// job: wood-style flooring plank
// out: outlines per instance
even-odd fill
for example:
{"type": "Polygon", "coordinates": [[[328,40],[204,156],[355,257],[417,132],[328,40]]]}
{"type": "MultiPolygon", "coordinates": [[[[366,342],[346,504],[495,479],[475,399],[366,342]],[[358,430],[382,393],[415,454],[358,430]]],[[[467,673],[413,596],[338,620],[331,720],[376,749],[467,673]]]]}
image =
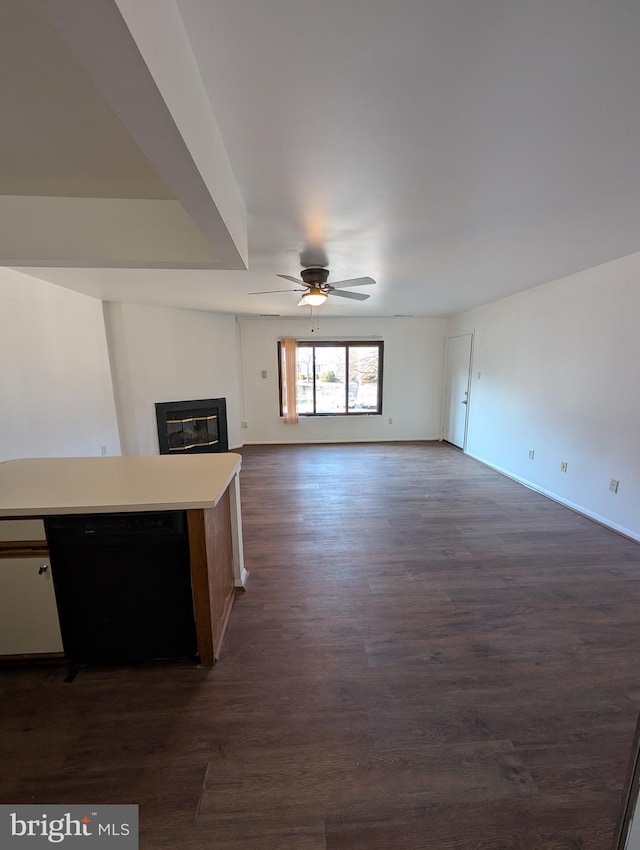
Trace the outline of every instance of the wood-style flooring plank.
{"type": "Polygon", "coordinates": [[[0,803],[139,803],[142,850],[571,850],[609,850],[640,704],[637,651],[640,639],[640,547],[439,443],[244,447],[241,486],[248,588],[236,601],[218,665],[205,670],[187,660],[127,667],[82,669],[72,684],[62,682],[67,669],[60,663],[4,666],[0,673],[0,803]]]}

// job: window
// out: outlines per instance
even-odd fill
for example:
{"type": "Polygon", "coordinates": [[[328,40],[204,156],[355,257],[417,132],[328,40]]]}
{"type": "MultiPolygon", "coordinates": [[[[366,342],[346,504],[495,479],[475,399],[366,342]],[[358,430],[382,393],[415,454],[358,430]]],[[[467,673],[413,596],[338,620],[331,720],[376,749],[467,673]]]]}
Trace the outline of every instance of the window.
{"type": "MultiPolygon", "coordinates": [[[[297,413],[301,416],[342,415],[369,415],[382,413],[383,342],[304,342],[298,341],[296,345],[296,395],[297,413]]],[[[280,371],[280,412],[283,416],[287,401],[283,397],[284,348],[278,343],[280,371]]]]}

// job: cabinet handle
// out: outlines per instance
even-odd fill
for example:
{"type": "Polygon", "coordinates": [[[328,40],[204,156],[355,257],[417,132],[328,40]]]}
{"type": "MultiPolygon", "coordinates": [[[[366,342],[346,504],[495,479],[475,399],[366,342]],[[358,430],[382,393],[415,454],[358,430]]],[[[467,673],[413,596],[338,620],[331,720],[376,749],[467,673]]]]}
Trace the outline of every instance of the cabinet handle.
{"type": "Polygon", "coordinates": [[[38,574],[41,575],[45,573],[48,569],[48,565],[46,563],[39,568],[38,574]]]}

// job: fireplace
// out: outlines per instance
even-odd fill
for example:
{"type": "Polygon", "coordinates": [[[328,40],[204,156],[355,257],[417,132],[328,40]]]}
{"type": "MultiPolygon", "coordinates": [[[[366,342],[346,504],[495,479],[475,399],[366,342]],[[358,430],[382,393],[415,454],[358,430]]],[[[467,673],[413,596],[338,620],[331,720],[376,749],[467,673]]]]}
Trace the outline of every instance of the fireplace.
{"type": "Polygon", "coordinates": [[[226,398],[155,403],[160,454],[174,454],[222,452],[228,451],[228,443],[226,409],[226,398]]]}

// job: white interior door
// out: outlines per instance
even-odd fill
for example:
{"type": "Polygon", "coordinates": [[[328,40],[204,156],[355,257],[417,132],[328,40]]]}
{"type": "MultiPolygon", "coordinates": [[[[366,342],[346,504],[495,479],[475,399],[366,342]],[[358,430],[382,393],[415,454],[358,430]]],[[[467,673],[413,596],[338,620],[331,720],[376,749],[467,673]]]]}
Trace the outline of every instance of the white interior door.
{"type": "Polygon", "coordinates": [[[445,380],[443,436],[445,440],[464,450],[469,404],[469,386],[472,344],[472,334],[465,334],[460,336],[450,337],[447,341],[447,351],[445,380]]]}

